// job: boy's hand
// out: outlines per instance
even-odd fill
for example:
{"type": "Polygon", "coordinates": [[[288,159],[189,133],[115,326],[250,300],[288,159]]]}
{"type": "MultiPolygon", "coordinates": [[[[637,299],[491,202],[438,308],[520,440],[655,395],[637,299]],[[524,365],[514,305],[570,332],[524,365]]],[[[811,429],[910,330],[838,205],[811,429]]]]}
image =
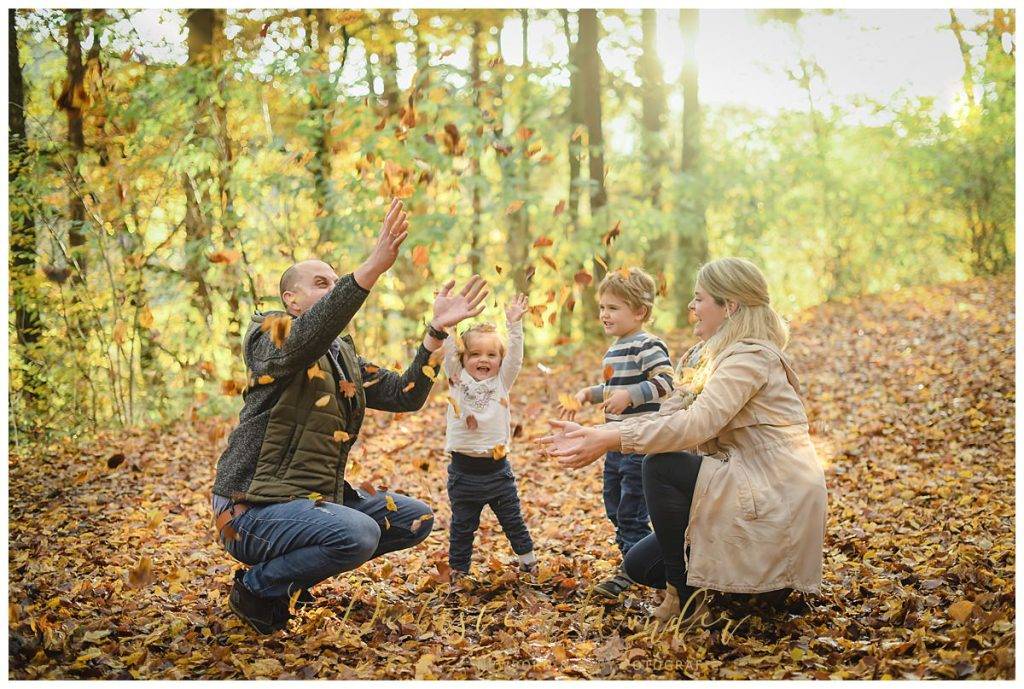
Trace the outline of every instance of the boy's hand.
{"type": "Polygon", "coordinates": [[[528,309],[528,298],[524,294],[519,294],[512,299],[505,309],[507,322],[511,324],[520,321],[528,309]]]}
{"type": "Polygon", "coordinates": [[[601,405],[607,413],[616,414],[621,414],[627,408],[631,406],[632,400],[628,391],[620,388],[614,391],[601,405]]]}
{"type": "Polygon", "coordinates": [[[566,419],[570,421],[574,420],[578,409],[587,403],[589,397],[587,388],[583,388],[576,393],[573,398],[578,404],[578,408],[568,408],[564,405],[560,405],[559,414],[559,419],[566,419]]]}

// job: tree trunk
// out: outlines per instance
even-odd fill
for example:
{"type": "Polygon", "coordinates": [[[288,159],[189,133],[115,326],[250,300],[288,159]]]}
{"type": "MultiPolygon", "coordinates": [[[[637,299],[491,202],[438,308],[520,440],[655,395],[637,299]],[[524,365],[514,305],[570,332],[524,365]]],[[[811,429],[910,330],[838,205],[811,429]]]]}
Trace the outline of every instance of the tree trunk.
{"type": "Polygon", "coordinates": [[[9,30],[9,190],[12,202],[10,212],[11,293],[14,301],[16,334],[18,345],[27,346],[36,343],[40,337],[40,318],[37,310],[38,298],[30,283],[36,267],[36,231],[32,209],[36,203],[31,196],[30,170],[22,179],[22,169],[27,166],[28,155],[25,116],[24,82],[19,56],[18,40],[15,23],[16,9],[8,9],[9,30]]]}
{"type": "Polygon", "coordinates": [[[84,85],[84,68],[79,30],[82,19],[82,10],[65,10],[67,46],[66,82],[58,104],[66,113],[69,145],[68,164],[70,169],[69,192],[69,241],[72,282],[82,283],[87,272],[84,228],[86,212],[84,201],[84,182],[78,170],[79,160],[85,148],[82,111],[87,96],[84,85]]]}
{"type": "MultiPolygon", "coordinates": [[[[533,280],[527,278],[529,248],[532,241],[529,224],[528,202],[524,204],[511,215],[506,243],[508,254],[512,260],[513,282],[516,292],[526,294],[533,280]]],[[[530,66],[528,49],[529,9],[520,9],[521,30],[523,63],[519,74],[523,82],[520,93],[521,106],[518,126],[525,129],[529,120],[530,112],[529,74],[530,66]]],[[[525,154],[525,150],[531,142],[527,139],[521,141],[518,136],[518,132],[513,132],[513,141],[522,150],[518,152],[518,164],[513,167],[513,181],[516,199],[526,201],[529,191],[529,172],[530,161],[525,154]]]]}
{"type": "Polygon", "coordinates": [[[696,55],[696,46],[699,29],[699,9],[681,9],[679,18],[684,44],[684,60],[681,76],[684,106],[682,125],[682,146],[680,172],[684,186],[683,190],[686,246],[684,251],[671,250],[671,255],[684,258],[676,272],[682,276],[682,281],[675,293],[686,295],[692,291],[696,271],[708,258],[708,242],[706,226],[706,203],[703,187],[705,182],[701,169],[701,114],[698,90],[698,65],[696,55]]]}
{"type": "Polygon", "coordinates": [[[314,254],[322,242],[333,238],[333,224],[335,216],[330,198],[330,182],[332,174],[332,153],[329,139],[334,117],[335,83],[330,74],[329,63],[330,34],[326,9],[307,10],[307,37],[314,34],[314,21],[317,40],[317,54],[314,64],[316,71],[310,82],[310,109],[309,116],[312,122],[312,137],[310,143],[313,155],[307,166],[313,177],[313,199],[316,213],[317,237],[314,254]]]}
{"type": "Polygon", "coordinates": [[[644,9],[641,14],[643,47],[637,70],[641,80],[642,102],[642,147],[650,180],[649,199],[652,206],[657,208],[660,202],[661,183],[665,154],[662,132],[664,114],[666,110],[666,99],[660,63],[657,54],[657,11],[652,9],[644,9]]]}
{"type": "MultiPolygon", "coordinates": [[[[579,23],[579,35],[577,45],[577,55],[579,66],[579,102],[586,104],[582,115],[588,138],[588,163],[591,224],[600,230],[601,222],[607,223],[607,214],[602,212],[607,204],[607,195],[604,182],[604,164],[603,151],[601,66],[598,48],[600,26],[595,9],[582,9],[578,11],[579,23]]],[[[589,334],[597,333],[598,307],[595,298],[583,299],[584,330],[589,334]]],[[[595,260],[593,267],[595,284],[599,284],[607,272],[600,262],[595,260]]],[[[606,246],[595,242],[602,254],[601,259],[608,266],[609,254],[606,246]]]]}
{"type": "Polygon", "coordinates": [[[569,50],[570,76],[569,93],[569,105],[566,113],[569,125],[568,155],[569,167],[568,205],[571,228],[574,232],[578,225],[580,212],[581,186],[580,174],[582,163],[582,137],[573,138],[583,124],[582,108],[580,101],[578,42],[572,39],[568,10],[560,10],[566,42],[569,50]]]}
{"type": "Polygon", "coordinates": [[[970,47],[963,38],[962,32],[964,27],[959,21],[954,9],[950,8],[949,11],[951,21],[950,28],[954,34],[958,45],[964,66],[964,72],[962,78],[965,92],[968,102],[971,107],[975,106],[973,71],[970,53],[970,47]]]}
{"type": "MultiPolygon", "coordinates": [[[[481,186],[481,153],[478,146],[474,144],[472,156],[470,161],[472,210],[470,230],[470,253],[469,257],[472,274],[479,274],[482,261],[481,239],[482,211],[481,186]]],[[[478,19],[472,22],[471,33],[471,87],[473,91],[474,112],[479,116],[481,104],[481,91],[484,87],[482,81],[481,54],[483,50],[483,35],[482,24],[478,19]]]]}
{"type": "MultiPolygon", "coordinates": [[[[209,176],[209,168],[195,170],[193,174],[182,172],[182,185],[186,200],[186,211],[184,221],[186,236],[186,255],[185,276],[195,286],[191,300],[193,306],[199,313],[207,327],[211,325],[213,309],[209,287],[205,279],[206,259],[207,250],[211,248],[211,231],[208,213],[208,193],[200,191],[209,176]]],[[[188,66],[193,73],[208,76],[212,61],[213,39],[217,23],[216,11],[209,9],[197,9],[188,11],[187,21],[188,33],[188,66]]],[[[195,121],[195,145],[202,147],[210,136],[208,119],[202,109],[209,96],[198,86],[191,105],[195,121]]],[[[206,83],[204,79],[196,79],[200,85],[206,83]]]]}

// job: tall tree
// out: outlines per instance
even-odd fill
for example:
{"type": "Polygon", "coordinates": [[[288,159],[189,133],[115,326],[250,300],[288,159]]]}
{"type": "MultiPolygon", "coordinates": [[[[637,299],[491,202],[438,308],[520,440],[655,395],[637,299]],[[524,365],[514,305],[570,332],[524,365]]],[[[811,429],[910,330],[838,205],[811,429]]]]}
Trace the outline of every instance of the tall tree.
{"type": "Polygon", "coordinates": [[[659,207],[665,152],[663,132],[664,115],[667,109],[666,96],[663,80],[661,66],[657,53],[657,11],[652,9],[644,9],[641,14],[642,30],[642,51],[638,63],[638,74],[641,80],[642,104],[641,124],[642,128],[642,148],[650,181],[647,194],[653,207],[659,207]]]}
{"type": "Polygon", "coordinates": [[[568,201],[570,224],[575,229],[579,223],[581,191],[582,143],[583,119],[580,92],[580,76],[578,40],[574,40],[569,21],[569,10],[559,10],[569,55],[569,102],[566,114],[569,125],[568,152],[569,170],[568,201]]]}
{"type": "Polygon", "coordinates": [[[15,311],[15,329],[18,343],[23,346],[35,344],[40,338],[40,319],[37,307],[37,296],[31,285],[36,263],[36,230],[33,212],[34,201],[29,195],[32,187],[27,168],[29,162],[25,116],[24,80],[20,61],[15,8],[8,9],[9,60],[9,164],[10,216],[11,287],[15,311]]]}
{"type": "Polygon", "coordinates": [[[67,43],[66,80],[57,105],[66,113],[68,137],[69,194],[68,198],[69,242],[72,282],[82,282],[87,274],[87,265],[84,227],[86,212],[83,191],[83,179],[79,171],[79,163],[85,148],[83,125],[83,109],[86,105],[88,97],[85,87],[85,75],[80,34],[83,14],[81,9],[65,10],[66,34],[67,43]]]}
{"type": "MultiPolygon", "coordinates": [[[[604,145],[602,125],[602,74],[598,45],[600,34],[600,25],[595,9],[580,9],[578,13],[578,25],[577,57],[579,66],[579,93],[580,103],[587,103],[582,114],[586,130],[589,183],[589,201],[591,225],[595,227],[607,218],[604,212],[607,202],[604,172],[604,145]]],[[[584,329],[591,333],[596,331],[598,309],[596,299],[586,297],[583,302],[584,329]]],[[[603,254],[600,261],[593,262],[595,283],[599,283],[605,276],[609,255],[607,249],[602,245],[600,250],[603,254]]]]}
{"type": "MultiPolygon", "coordinates": [[[[472,274],[479,274],[482,260],[481,236],[482,232],[482,189],[483,184],[481,162],[481,151],[478,143],[482,137],[477,136],[471,144],[472,148],[470,153],[471,195],[470,249],[469,258],[472,274]]],[[[471,86],[473,94],[473,111],[479,117],[482,101],[482,91],[485,87],[482,77],[482,59],[484,35],[482,22],[478,19],[474,19],[471,24],[471,86]]]]}
{"type": "MultiPolygon", "coordinates": [[[[182,172],[181,179],[186,202],[186,208],[184,221],[186,236],[185,253],[185,276],[193,285],[192,303],[205,323],[209,326],[212,318],[213,308],[210,288],[205,278],[206,254],[211,245],[211,223],[207,210],[209,206],[210,172],[209,165],[205,163],[198,169],[182,172]]],[[[210,137],[209,120],[203,110],[208,101],[211,72],[214,33],[220,28],[216,11],[212,9],[187,10],[188,46],[188,62],[192,91],[192,101],[189,105],[193,113],[195,144],[201,148],[206,147],[210,137]]],[[[200,159],[206,161],[206,156],[201,154],[200,159]]]]}
{"type": "Polygon", "coordinates": [[[512,137],[520,149],[514,157],[509,157],[512,164],[505,167],[511,174],[510,181],[515,189],[514,196],[517,201],[524,202],[511,214],[506,241],[506,247],[512,266],[513,280],[517,293],[527,293],[530,283],[527,274],[527,259],[531,241],[527,198],[529,194],[529,176],[530,162],[526,154],[530,136],[528,124],[531,111],[529,74],[530,70],[528,33],[529,29],[529,9],[519,9],[523,62],[520,74],[521,84],[519,98],[521,105],[519,116],[519,127],[512,137]]]}
{"type": "Polygon", "coordinates": [[[965,40],[963,34],[964,28],[962,24],[959,20],[954,9],[950,7],[949,12],[951,21],[950,28],[956,39],[964,66],[964,71],[962,79],[965,93],[968,103],[972,108],[975,104],[973,69],[969,45],[965,40]]]}
{"type": "Polygon", "coordinates": [[[682,196],[686,221],[687,248],[680,254],[686,258],[686,264],[681,270],[685,284],[681,286],[681,294],[689,294],[696,268],[708,259],[708,243],[706,227],[706,201],[704,189],[705,182],[701,169],[701,112],[698,89],[698,64],[696,50],[699,28],[699,9],[681,9],[679,19],[684,45],[684,60],[681,74],[684,108],[682,122],[682,145],[680,169],[682,182],[684,186],[682,196]]]}

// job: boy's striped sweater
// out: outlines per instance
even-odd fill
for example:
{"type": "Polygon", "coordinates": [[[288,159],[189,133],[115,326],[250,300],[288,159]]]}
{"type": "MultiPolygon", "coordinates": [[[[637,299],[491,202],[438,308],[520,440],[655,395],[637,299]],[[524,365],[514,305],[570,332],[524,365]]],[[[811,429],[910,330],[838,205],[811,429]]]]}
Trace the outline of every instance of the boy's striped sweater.
{"type": "Polygon", "coordinates": [[[603,369],[607,371],[611,367],[611,378],[588,389],[589,401],[594,404],[602,403],[617,389],[629,390],[631,405],[620,414],[606,413],[606,421],[619,421],[631,415],[653,412],[660,410],[660,400],[668,396],[673,391],[673,369],[667,347],[661,339],[642,331],[617,340],[604,355],[603,369]]]}

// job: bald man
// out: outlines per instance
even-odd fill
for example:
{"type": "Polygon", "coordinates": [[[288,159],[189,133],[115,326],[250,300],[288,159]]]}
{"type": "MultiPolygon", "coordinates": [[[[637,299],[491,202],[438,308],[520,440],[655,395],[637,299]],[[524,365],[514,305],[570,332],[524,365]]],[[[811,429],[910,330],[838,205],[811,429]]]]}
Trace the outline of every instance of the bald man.
{"type": "Polygon", "coordinates": [[[250,568],[236,571],[229,601],[231,609],[261,634],[283,629],[290,618],[289,597],[296,592],[301,605],[313,601],[308,589],[320,581],[355,568],[372,558],[421,543],[432,530],[432,510],[418,500],[386,490],[370,494],[353,488],[344,478],[349,451],[358,436],[366,407],[399,413],[421,409],[433,383],[422,371],[448,334],[447,329],[483,311],[484,281],[475,275],[459,293],[453,293],[454,280],[443,286],[435,300],[430,325],[409,367],[401,375],[369,363],[356,353],[351,337],[339,335],[362,305],[378,278],[392,266],[408,233],[408,222],[400,201],[391,204],[370,257],[352,273],[339,278],[329,263],[314,259],[294,264],[281,276],[280,295],[286,311],[255,314],[244,340],[244,354],[249,380],[238,424],[218,462],[212,503],[219,540],[229,553],[250,568]]]}

